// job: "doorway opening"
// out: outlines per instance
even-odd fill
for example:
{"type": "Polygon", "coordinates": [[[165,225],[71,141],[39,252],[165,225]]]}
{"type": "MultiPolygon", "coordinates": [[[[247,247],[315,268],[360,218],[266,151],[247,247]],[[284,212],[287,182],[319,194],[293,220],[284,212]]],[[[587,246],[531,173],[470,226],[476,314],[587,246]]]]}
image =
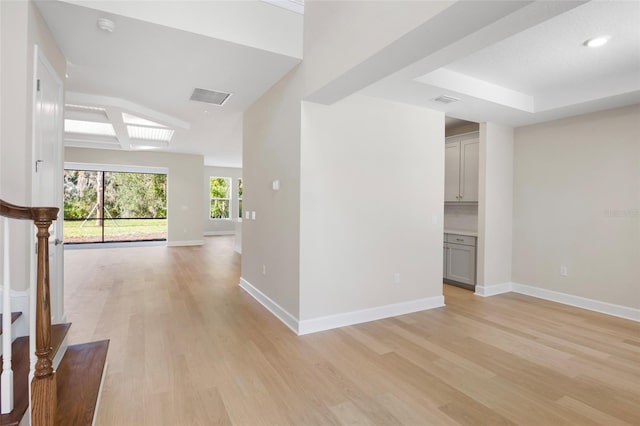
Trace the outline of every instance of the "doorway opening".
{"type": "Polygon", "coordinates": [[[76,244],[151,241],[167,241],[167,174],[130,171],[97,170],[93,168],[65,168],[64,175],[64,236],[65,244],[76,244]]]}
{"type": "Polygon", "coordinates": [[[477,248],[478,226],[479,178],[479,123],[472,122],[446,116],[445,125],[445,172],[443,234],[443,283],[474,291],[477,281],[477,248]]]}

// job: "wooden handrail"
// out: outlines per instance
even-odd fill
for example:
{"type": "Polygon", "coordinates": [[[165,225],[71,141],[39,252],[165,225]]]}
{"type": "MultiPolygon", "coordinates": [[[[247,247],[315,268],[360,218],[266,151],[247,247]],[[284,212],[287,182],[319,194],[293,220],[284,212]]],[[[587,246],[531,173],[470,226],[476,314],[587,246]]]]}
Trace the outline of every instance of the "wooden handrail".
{"type": "Polygon", "coordinates": [[[53,426],[55,422],[55,413],[57,402],[55,373],[53,369],[51,339],[50,277],[49,272],[49,228],[58,215],[59,209],[55,207],[29,207],[19,206],[0,200],[0,215],[10,218],[24,220],[32,220],[37,228],[37,249],[36,300],[36,347],[35,354],[37,358],[33,380],[31,384],[31,418],[33,426],[53,426]]]}
{"type": "Polygon", "coordinates": [[[26,207],[18,206],[4,201],[0,199],[0,216],[4,216],[9,218],[27,220],[31,220],[32,218],[31,207],[26,207]]]}

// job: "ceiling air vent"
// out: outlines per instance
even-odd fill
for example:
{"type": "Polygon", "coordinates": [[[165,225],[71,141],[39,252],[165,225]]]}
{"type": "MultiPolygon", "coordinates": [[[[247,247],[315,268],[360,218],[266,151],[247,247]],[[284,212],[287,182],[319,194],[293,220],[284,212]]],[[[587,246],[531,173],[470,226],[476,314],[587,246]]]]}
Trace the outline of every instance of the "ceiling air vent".
{"type": "Polygon", "coordinates": [[[207,103],[219,106],[222,106],[227,100],[232,95],[228,93],[213,91],[199,88],[195,88],[190,98],[190,100],[207,103]]]}
{"type": "Polygon", "coordinates": [[[447,104],[454,102],[461,100],[460,99],[450,96],[444,95],[442,95],[432,100],[442,103],[447,104]]]}

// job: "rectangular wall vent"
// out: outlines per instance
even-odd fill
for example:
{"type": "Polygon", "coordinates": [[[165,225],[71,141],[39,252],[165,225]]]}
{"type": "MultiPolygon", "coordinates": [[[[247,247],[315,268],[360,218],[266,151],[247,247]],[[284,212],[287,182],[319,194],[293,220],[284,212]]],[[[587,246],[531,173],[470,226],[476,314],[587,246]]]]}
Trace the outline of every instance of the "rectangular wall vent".
{"type": "Polygon", "coordinates": [[[195,88],[190,100],[207,103],[215,105],[222,106],[228,99],[231,95],[230,93],[218,92],[199,88],[195,88]]]}
{"type": "Polygon", "coordinates": [[[438,97],[432,100],[434,100],[434,101],[446,104],[454,102],[461,100],[460,99],[450,96],[446,95],[442,95],[438,97]]]}

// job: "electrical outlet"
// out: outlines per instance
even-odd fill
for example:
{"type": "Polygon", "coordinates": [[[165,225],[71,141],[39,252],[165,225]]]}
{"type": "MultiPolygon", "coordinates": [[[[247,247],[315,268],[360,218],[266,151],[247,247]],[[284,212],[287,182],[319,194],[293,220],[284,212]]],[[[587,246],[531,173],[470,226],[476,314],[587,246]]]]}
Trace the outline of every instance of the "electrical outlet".
{"type": "Polygon", "coordinates": [[[563,276],[568,276],[568,270],[567,266],[561,266],[560,269],[560,275],[563,276]]]}
{"type": "Polygon", "coordinates": [[[397,273],[394,273],[394,284],[400,284],[401,280],[401,276],[399,272],[395,272],[397,273]]]}
{"type": "Polygon", "coordinates": [[[264,263],[262,266],[262,274],[265,275],[266,275],[266,266],[264,263]]]}

